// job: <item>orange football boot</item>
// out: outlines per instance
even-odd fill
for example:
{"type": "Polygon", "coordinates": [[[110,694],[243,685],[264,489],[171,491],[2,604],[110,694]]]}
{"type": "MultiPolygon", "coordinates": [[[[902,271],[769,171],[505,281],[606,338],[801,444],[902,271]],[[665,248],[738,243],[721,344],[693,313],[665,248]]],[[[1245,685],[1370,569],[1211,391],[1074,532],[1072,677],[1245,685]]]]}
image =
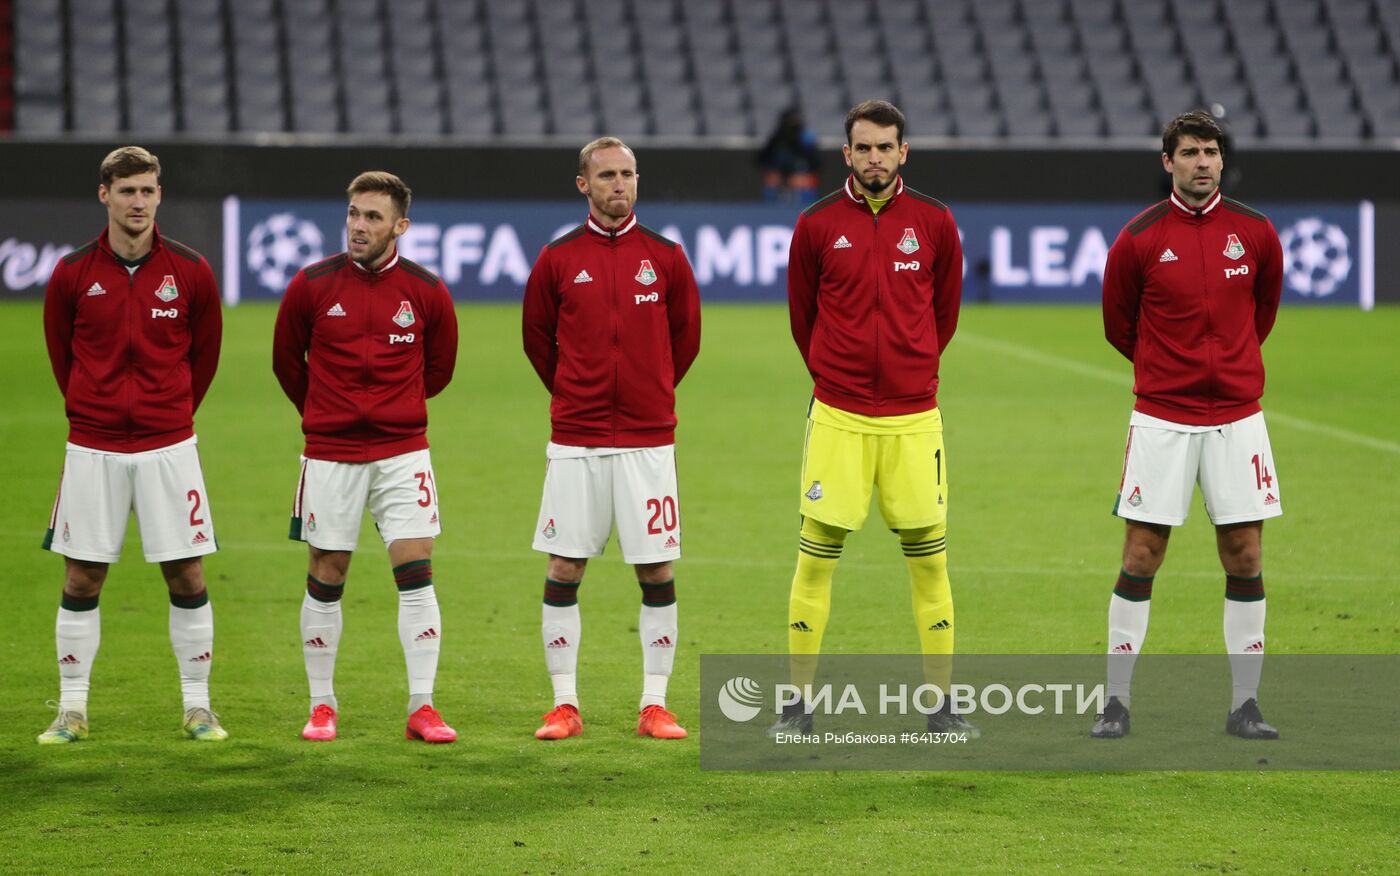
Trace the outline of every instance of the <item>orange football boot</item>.
{"type": "Polygon", "coordinates": [[[661,705],[650,705],[640,712],[637,730],[638,736],[648,736],[660,739],[682,739],[688,736],[687,731],[676,722],[676,716],[661,705]]]}
{"type": "Polygon", "coordinates": [[[544,724],[534,732],[535,738],[543,740],[557,740],[579,735],[583,732],[582,720],[577,707],[568,704],[558,706],[542,717],[544,724]]]}

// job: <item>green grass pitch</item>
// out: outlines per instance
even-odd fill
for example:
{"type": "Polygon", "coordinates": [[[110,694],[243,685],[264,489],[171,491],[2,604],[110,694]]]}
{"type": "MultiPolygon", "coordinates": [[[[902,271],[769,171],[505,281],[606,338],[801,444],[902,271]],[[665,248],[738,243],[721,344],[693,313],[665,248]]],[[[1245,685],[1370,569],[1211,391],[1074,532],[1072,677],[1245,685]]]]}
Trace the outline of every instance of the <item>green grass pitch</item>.
{"type": "MultiPolygon", "coordinates": [[[[297,625],[305,551],[285,538],[301,436],[270,371],[271,307],[228,310],[223,365],[197,424],[221,550],[206,563],[218,626],[213,696],[233,739],[203,747],[179,738],[179,684],[167,641],[165,591],[132,537],[103,594],[103,644],[94,672],[90,741],[42,749],[32,739],[51,719],[42,704],[58,692],[52,639],[62,562],[38,549],[60,467],[66,425],[44,351],[37,303],[0,307],[4,503],[1,509],[0,869],[5,872],[194,871],[762,872],[844,871],[1037,872],[1398,872],[1400,865],[1400,784],[1392,773],[707,773],[698,768],[699,733],[677,744],[634,737],[640,678],[636,585],[614,551],[594,562],[580,594],[585,628],[579,680],[587,726],[584,737],[547,745],[530,736],[550,700],[537,630],[544,561],[529,549],[548,433],[546,396],[520,350],[517,308],[465,305],[457,379],[431,406],[430,430],[445,527],[434,563],[446,629],[436,703],[463,736],[456,746],[429,747],[403,740],[405,686],[387,558],[368,525],[350,574],[337,686],[343,712],[339,742],[314,746],[297,737],[307,707],[297,625]]],[[[969,307],[944,361],[942,394],[951,484],[949,546],[963,652],[1099,653],[1122,534],[1110,511],[1130,406],[1129,367],[1105,344],[1094,308],[969,307]]],[[[1400,486],[1399,311],[1284,310],[1266,349],[1269,419],[1288,514],[1267,527],[1265,558],[1272,653],[1396,652],[1400,639],[1394,574],[1400,486]]],[[[784,651],[786,597],[795,555],[798,460],[809,385],[779,307],[707,307],[702,355],[681,390],[679,456],[687,549],[678,569],[682,637],[670,704],[696,730],[700,653],[784,651]]],[[[902,558],[877,518],[851,541],[837,577],[827,651],[889,653],[917,648],[902,558]]],[[[1222,584],[1209,527],[1198,502],[1158,577],[1149,649],[1163,652],[1219,653],[1222,584]]]]}

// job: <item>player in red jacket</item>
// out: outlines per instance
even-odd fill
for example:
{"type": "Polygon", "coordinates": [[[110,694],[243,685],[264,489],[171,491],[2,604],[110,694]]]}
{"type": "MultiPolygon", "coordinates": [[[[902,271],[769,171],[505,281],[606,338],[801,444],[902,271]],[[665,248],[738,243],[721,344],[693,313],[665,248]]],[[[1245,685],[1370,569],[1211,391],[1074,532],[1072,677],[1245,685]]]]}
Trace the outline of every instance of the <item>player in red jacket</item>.
{"type": "Polygon", "coordinates": [[[348,187],[347,236],[349,251],[301,269],[289,285],[276,318],[272,365],[282,387],[301,415],[306,441],[289,536],[308,543],[310,559],[301,616],[303,650],[311,697],[311,715],[301,734],[308,740],[326,741],[336,738],[337,707],[332,678],[342,629],[340,602],[366,504],[387,547],[399,595],[398,631],[407,664],[409,688],[407,737],[432,742],[453,742],[457,736],[434,709],[432,697],[443,627],[433,585],[431,558],[434,539],[440,532],[437,492],[428,448],[426,399],[440,393],[452,378],[457,352],[457,323],[450,294],[439,278],[397,253],[396,240],[409,228],[410,189],[394,174],[371,170],[356,177],[348,187]]]}
{"type": "Polygon", "coordinates": [[[549,555],[542,613],[542,635],[555,703],[535,735],[541,739],[561,739],[583,732],[576,687],[577,651],[581,630],[577,593],[589,558],[602,554],[615,520],[624,560],[634,565],[642,593],[639,629],[644,656],[644,682],[637,734],[661,738],[685,738],[686,732],[666,708],[666,692],[678,639],[672,562],[680,557],[681,531],[674,451],[675,389],[698,354],[700,335],[699,295],[691,269],[680,246],[638,223],[634,212],[638,178],[635,155],[620,139],[606,136],[587,144],[580,153],[576,186],[590,203],[586,223],[543,248],[527,281],[522,317],[524,350],[551,395],[552,431],[542,505],[533,547],[549,555]]]}
{"type": "Polygon", "coordinates": [[[1282,251],[1277,233],[1264,214],[1222,196],[1218,187],[1223,166],[1222,133],[1212,116],[1198,110],[1177,116],[1164,129],[1162,163],[1174,182],[1170,197],[1145,211],[1125,226],[1109,252],[1103,284],[1103,315],[1107,340],[1133,364],[1136,397],[1115,513],[1127,521],[1122,566],[1109,608],[1108,702],[1091,733],[1096,738],[1117,738],[1129,733],[1129,691],[1134,663],[1146,636],[1153,579],[1163,561],[1172,527],[1184,524],[1194,488],[1198,482],[1216,532],[1219,557],[1225,572],[1224,632],[1233,678],[1233,698],[1225,729],[1233,735],[1254,739],[1277,739],[1278,731],[1263,721],[1256,701],[1264,649],[1265,604],[1261,562],[1262,520],[1281,515],[1281,493],[1259,400],[1265,387],[1261,347],[1274,324],[1282,288],[1282,251]]]}
{"type": "MultiPolygon", "coordinates": [[[[904,114],[887,101],[870,100],[853,107],[846,116],[844,158],[853,171],[843,187],[807,209],[797,220],[789,254],[788,287],[792,335],[814,380],[800,482],[802,519],[798,560],[790,595],[788,625],[793,685],[811,686],[830,610],[832,580],[848,531],[862,528],[877,484],[882,517],[899,536],[910,575],[915,616],[928,682],[948,692],[954,637],[953,604],[946,557],[947,469],[937,397],[939,362],[957,326],[963,270],[961,244],[951,211],[940,202],[906,186],[898,170],[908,159],[904,114]]],[[[810,733],[814,723],[806,701],[787,703],[770,733],[810,733]]],[[[977,731],[944,702],[927,702],[929,730],[973,734],[977,731]]]]}
{"type": "Polygon", "coordinates": [[[110,564],[119,558],[130,512],[136,511],[146,560],[159,563],[170,595],[169,634],[180,670],[186,735],[200,741],[218,741],[228,737],[209,705],[209,679],[213,647],[213,621],[200,558],[217,550],[192,419],[216,374],[222,336],[219,292],[209,264],[197,252],[160,234],[154,223],[161,196],[159,160],[141,146],[114,149],[101,163],[98,195],[108,212],[108,226],[97,239],[65,256],[55,268],[45,293],[44,326],[51,364],[64,400],[70,428],[61,483],[43,546],[65,557],[65,586],[55,628],[61,685],[57,719],[37,740],[43,744],[69,743],[87,737],[87,704],[91,670],[100,642],[99,598],[110,564]]]}

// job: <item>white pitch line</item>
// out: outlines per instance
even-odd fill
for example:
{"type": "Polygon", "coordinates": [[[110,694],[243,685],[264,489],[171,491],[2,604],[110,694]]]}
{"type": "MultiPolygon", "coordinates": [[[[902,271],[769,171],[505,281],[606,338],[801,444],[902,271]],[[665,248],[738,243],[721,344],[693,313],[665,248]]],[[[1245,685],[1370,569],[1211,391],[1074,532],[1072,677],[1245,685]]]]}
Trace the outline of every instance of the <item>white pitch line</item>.
{"type": "MultiPolygon", "coordinates": [[[[1038,364],[1053,367],[1085,377],[1120,386],[1131,386],[1133,380],[1127,374],[1083,363],[1057,355],[1028,349],[1017,345],[960,331],[957,336],[960,341],[1038,364]]],[[[1280,412],[1270,407],[1265,415],[1268,421],[1300,430],[1322,435],[1384,452],[1400,454],[1400,443],[1382,439],[1280,412]]]]}
{"type": "Polygon", "coordinates": [[[955,335],[959,342],[970,342],[975,346],[979,346],[1028,361],[1057,368],[1089,378],[1130,388],[1133,380],[1129,374],[1083,363],[1060,356],[1028,349],[1018,345],[985,337],[965,331],[960,331],[955,335]]]}
{"type": "Polygon", "coordinates": [[[1270,409],[1266,415],[1269,422],[1277,422],[1296,429],[1312,432],[1365,446],[1377,450],[1400,454],[1400,443],[1393,442],[1318,423],[1305,419],[1286,414],[1270,409]]]}

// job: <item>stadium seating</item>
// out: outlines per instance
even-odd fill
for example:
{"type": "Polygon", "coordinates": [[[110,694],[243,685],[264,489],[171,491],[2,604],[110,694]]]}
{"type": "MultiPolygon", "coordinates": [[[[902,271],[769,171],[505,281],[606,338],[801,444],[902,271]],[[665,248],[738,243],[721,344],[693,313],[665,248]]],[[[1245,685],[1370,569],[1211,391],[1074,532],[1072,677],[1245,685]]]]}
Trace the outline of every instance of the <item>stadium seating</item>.
{"type": "Polygon", "coordinates": [[[912,136],[1086,140],[1151,137],[1171,114],[1198,106],[1213,107],[1239,140],[1308,141],[1400,138],[1400,6],[1391,0],[512,0],[18,0],[13,5],[13,89],[15,128],[38,137],[63,133],[222,136],[235,131],[336,135],[577,140],[604,132],[690,140],[764,137],[783,109],[797,104],[820,134],[835,135],[848,105],[868,97],[888,97],[906,109],[912,136]]]}

